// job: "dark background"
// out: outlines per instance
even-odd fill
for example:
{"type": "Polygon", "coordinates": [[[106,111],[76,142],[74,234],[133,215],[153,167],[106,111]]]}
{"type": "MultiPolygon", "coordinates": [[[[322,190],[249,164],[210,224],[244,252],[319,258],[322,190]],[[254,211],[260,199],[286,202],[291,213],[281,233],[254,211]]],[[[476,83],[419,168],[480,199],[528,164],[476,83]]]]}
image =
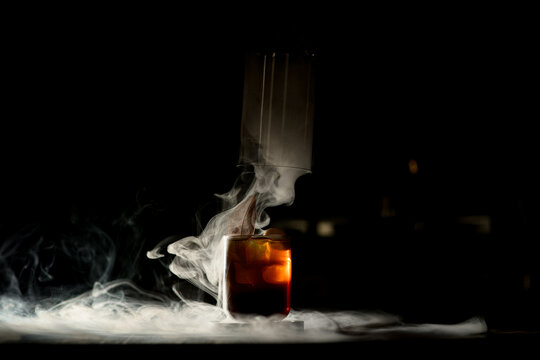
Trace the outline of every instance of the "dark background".
{"type": "Polygon", "coordinates": [[[34,296],[88,287],[97,279],[131,278],[148,288],[168,287],[175,279],[158,261],[146,259],[145,253],[166,237],[196,235],[219,207],[214,195],[229,191],[240,171],[237,167],[240,133],[244,53],[256,50],[310,49],[316,53],[315,116],[312,172],[296,182],[296,200],[292,206],[269,209],[271,220],[288,232],[294,242],[293,308],[322,308],[380,310],[395,313],[412,322],[456,322],[483,315],[491,328],[539,328],[539,270],[535,247],[539,237],[539,217],[535,93],[537,58],[533,58],[533,25],[526,9],[484,8],[344,8],[299,10],[265,9],[244,9],[247,13],[183,9],[26,9],[7,13],[2,38],[2,120],[0,130],[0,228],[4,289],[9,268],[19,277],[23,294],[34,296]],[[96,257],[116,255],[112,268],[96,264],[96,257]],[[328,237],[316,230],[322,221],[334,230],[328,237]],[[419,171],[411,173],[410,160],[415,160],[419,171]]]}

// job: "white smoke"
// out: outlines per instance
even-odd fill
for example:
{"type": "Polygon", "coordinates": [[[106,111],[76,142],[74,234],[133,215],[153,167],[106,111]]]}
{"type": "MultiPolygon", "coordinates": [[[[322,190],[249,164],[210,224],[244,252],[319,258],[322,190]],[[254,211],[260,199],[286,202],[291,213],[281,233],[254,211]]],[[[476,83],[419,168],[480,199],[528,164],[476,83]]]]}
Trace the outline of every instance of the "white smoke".
{"type": "MultiPolygon", "coordinates": [[[[216,215],[212,218],[199,236],[189,236],[170,244],[160,244],[155,248],[147,253],[148,257],[155,259],[164,256],[163,249],[166,245],[166,251],[175,256],[169,267],[170,271],[180,278],[190,282],[213,297],[219,306],[221,302],[221,290],[220,286],[223,276],[224,265],[223,246],[224,236],[229,234],[231,227],[238,227],[243,218],[234,218],[240,206],[245,206],[244,202],[256,196],[256,207],[255,232],[259,233],[271,221],[264,209],[271,207],[292,204],[295,196],[294,185],[299,176],[307,172],[297,168],[266,166],[254,166],[251,174],[244,173],[240,178],[251,178],[251,183],[237,183],[229,192],[217,196],[222,200],[224,211],[216,215]]],[[[176,294],[183,300],[189,300],[177,289],[176,294]]]]}
{"type": "MultiPolygon", "coordinates": [[[[451,325],[425,324],[403,324],[398,317],[387,313],[298,311],[293,308],[284,321],[263,317],[243,318],[241,323],[230,319],[220,305],[221,283],[223,276],[223,237],[231,227],[231,216],[253,196],[258,197],[254,232],[259,232],[270,223],[265,208],[293,203],[295,181],[305,171],[287,167],[255,166],[252,173],[243,173],[242,180],[249,177],[250,181],[240,181],[227,193],[219,196],[223,203],[223,211],[213,217],[198,236],[191,236],[172,242],[166,240],[148,253],[151,258],[162,258],[165,251],[174,257],[169,266],[171,272],[208,293],[216,299],[215,305],[187,297],[180,285],[173,289],[180,299],[172,299],[162,294],[145,291],[130,280],[100,281],[101,275],[92,269],[96,283],[92,289],[75,296],[29,297],[19,290],[15,275],[6,264],[7,259],[13,257],[14,249],[5,244],[0,250],[3,274],[9,281],[8,291],[0,296],[0,342],[95,343],[171,343],[328,342],[403,336],[463,337],[481,334],[487,330],[483,320],[475,318],[462,323],[451,325]]],[[[93,239],[92,243],[101,245],[96,249],[88,248],[77,255],[81,261],[87,258],[94,263],[106,265],[90,268],[110,272],[110,253],[107,249],[110,239],[92,226],[85,239],[93,239]],[[91,256],[84,255],[90,250],[91,256]]],[[[42,279],[48,279],[50,262],[39,260],[39,254],[35,251],[30,256],[42,279]]],[[[24,244],[20,240],[11,244],[24,244]]],[[[86,243],[76,241],[72,244],[86,243]]],[[[38,245],[43,243],[40,237],[38,245]]]]}
{"type": "MultiPolygon", "coordinates": [[[[96,283],[92,289],[76,296],[64,298],[25,298],[21,292],[10,291],[0,297],[0,342],[95,343],[225,343],[268,342],[281,343],[350,341],[360,339],[385,339],[403,336],[460,337],[481,335],[488,328],[482,319],[474,318],[459,324],[403,324],[398,316],[384,313],[349,311],[299,311],[292,309],[287,318],[281,321],[265,317],[244,318],[239,322],[230,319],[220,305],[221,283],[223,276],[223,238],[230,227],[231,216],[248,199],[257,196],[256,220],[254,232],[259,232],[270,223],[265,208],[293,203],[294,197],[294,182],[304,171],[292,168],[257,166],[252,173],[242,175],[252,180],[238,183],[227,193],[219,196],[223,203],[223,211],[213,217],[199,236],[190,236],[171,243],[168,239],[147,254],[152,258],[164,257],[164,251],[174,256],[169,268],[176,276],[189,282],[216,298],[216,305],[189,298],[178,285],[174,290],[180,299],[176,299],[144,290],[131,281],[123,280],[96,283]]],[[[10,256],[10,249],[3,247],[1,256],[10,256]]],[[[105,257],[104,264],[109,264],[108,251],[101,251],[105,257]]],[[[99,256],[94,261],[100,262],[99,256]]]]}
{"type": "Polygon", "coordinates": [[[483,320],[474,318],[462,323],[450,325],[426,324],[403,324],[398,317],[390,314],[348,311],[344,312],[291,311],[287,320],[279,322],[270,318],[256,317],[242,323],[229,322],[220,308],[209,304],[173,301],[166,297],[141,290],[131,282],[118,280],[105,284],[96,284],[92,290],[49,307],[29,303],[17,298],[2,296],[0,300],[0,342],[93,343],[244,343],[331,342],[364,339],[389,339],[399,336],[425,336],[450,338],[480,335],[487,330],[483,320]]]}

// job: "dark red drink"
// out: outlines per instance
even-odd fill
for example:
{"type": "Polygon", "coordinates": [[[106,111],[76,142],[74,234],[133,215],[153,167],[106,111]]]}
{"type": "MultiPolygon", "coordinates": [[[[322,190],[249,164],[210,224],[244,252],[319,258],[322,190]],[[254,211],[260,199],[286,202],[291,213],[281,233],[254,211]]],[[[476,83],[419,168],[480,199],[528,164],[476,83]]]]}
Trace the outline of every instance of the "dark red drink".
{"type": "Polygon", "coordinates": [[[281,233],[250,236],[237,235],[227,237],[225,251],[225,282],[224,301],[225,309],[234,317],[251,314],[267,316],[274,315],[286,317],[290,310],[291,258],[290,241],[281,233]]]}

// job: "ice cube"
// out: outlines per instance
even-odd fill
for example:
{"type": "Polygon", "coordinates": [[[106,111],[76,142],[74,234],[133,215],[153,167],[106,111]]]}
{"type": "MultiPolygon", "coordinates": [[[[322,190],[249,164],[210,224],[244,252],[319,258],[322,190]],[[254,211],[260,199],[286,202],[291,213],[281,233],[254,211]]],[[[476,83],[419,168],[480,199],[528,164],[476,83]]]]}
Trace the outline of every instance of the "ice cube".
{"type": "Polygon", "coordinates": [[[271,284],[282,284],[287,283],[291,281],[291,262],[290,261],[280,264],[270,265],[264,267],[262,275],[264,281],[271,284]]]}
{"type": "Polygon", "coordinates": [[[270,243],[269,239],[248,239],[245,250],[246,256],[246,263],[261,262],[266,262],[270,261],[271,252],[270,243]]]}
{"type": "Polygon", "coordinates": [[[282,240],[270,240],[271,254],[271,262],[278,261],[276,262],[286,261],[290,260],[291,254],[290,242],[286,239],[282,240]]]}

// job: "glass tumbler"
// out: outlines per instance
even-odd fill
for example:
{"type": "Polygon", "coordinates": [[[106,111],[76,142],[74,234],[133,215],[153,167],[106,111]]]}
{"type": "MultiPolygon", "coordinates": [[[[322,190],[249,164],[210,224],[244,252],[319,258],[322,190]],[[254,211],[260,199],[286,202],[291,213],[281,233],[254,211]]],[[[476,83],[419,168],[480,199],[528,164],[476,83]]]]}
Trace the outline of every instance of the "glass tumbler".
{"type": "Polygon", "coordinates": [[[226,237],[225,248],[224,307],[233,318],[238,318],[244,315],[254,315],[271,316],[277,319],[286,317],[290,310],[291,278],[291,252],[290,241],[285,235],[281,234],[249,235],[234,235],[226,237]]]}

